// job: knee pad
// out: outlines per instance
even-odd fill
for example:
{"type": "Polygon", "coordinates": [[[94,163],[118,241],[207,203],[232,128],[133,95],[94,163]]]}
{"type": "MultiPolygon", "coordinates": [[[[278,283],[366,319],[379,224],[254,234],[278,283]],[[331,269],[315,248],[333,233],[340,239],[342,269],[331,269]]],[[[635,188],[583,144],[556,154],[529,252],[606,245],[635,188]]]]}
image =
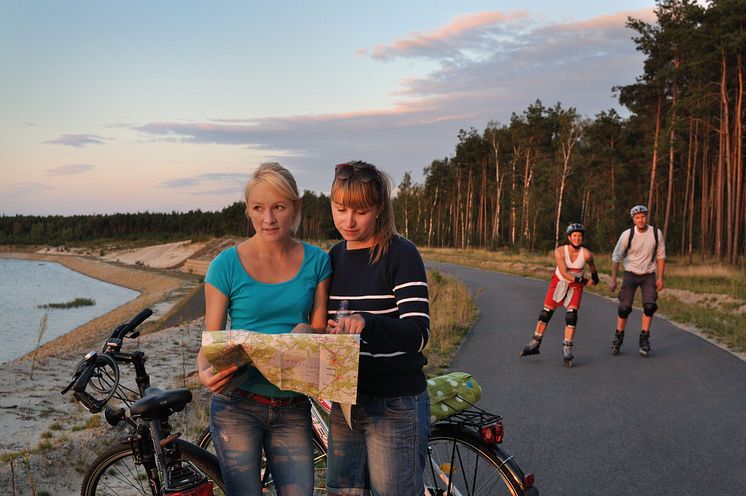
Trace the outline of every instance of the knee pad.
{"type": "Polygon", "coordinates": [[[543,322],[545,324],[549,322],[554,312],[554,310],[544,308],[540,313],[539,317],[539,321],[543,322]]]}
{"type": "Polygon", "coordinates": [[[627,307],[619,306],[618,311],[618,315],[620,318],[625,319],[630,315],[632,311],[632,307],[627,307]]]}
{"type": "Polygon", "coordinates": [[[643,306],[643,311],[644,315],[648,317],[652,317],[657,310],[657,308],[658,308],[656,303],[644,303],[643,306]]]}
{"type": "Polygon", "coordinates": [[[569,327],[575,327],[577,323],[578,314],[577,310],[568,310],[565,317],[566,325],[569,327]]]}

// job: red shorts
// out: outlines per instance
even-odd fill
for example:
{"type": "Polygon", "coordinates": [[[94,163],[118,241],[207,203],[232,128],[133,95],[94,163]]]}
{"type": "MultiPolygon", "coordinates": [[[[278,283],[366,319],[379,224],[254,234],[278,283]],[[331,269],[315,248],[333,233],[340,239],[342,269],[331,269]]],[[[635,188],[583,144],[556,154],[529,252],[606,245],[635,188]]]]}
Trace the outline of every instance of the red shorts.
{"type": "Polygon", "coordinates": [[[555,272],[550,282],[550,285],[545,297],[544,304],[545,308],[553,310],[558,306],[564,306],[567,308],[573,307],[579,309],[582,297],[584,286],[578,282],[567,283],[564,291],[562,287],[563,285],[558,288],[560,281],[555,272]]]}

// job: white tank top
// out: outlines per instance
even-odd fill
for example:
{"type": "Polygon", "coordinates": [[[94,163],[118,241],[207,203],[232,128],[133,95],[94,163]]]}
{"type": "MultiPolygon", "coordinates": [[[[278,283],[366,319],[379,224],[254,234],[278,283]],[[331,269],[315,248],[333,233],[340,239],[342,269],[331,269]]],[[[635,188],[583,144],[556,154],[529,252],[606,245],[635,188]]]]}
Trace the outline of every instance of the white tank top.
{"type": "MultiPolygon", "coordinates": [[[[584,248],[582,246],[580,249],[577,257],[574,262],[571,260],[569,252],[569,245],[564,245],[564,257],[566,268],[568,272],[576,273],[582,276],[584,268],[586,263],[585,258],[584,248]]],[[[559,279],[564,280],[564,278],[561,273],[558,266],[555,271],[555,273],[559,279]]]]}

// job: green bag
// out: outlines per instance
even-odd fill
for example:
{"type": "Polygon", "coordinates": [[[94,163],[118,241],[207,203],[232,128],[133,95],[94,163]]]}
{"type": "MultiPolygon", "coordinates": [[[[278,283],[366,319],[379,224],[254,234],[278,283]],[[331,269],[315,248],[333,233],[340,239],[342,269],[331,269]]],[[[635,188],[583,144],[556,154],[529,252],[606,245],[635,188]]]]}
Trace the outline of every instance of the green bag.
{"type": "Polygon", "coordinates": [[[470,374],[463,372],[453,372],[448,374],[431,378],[427,380],[427,387],[430,400],[431,423],[436,422],[457,412],[464,410],[478,401],[481,397],[481,388],[478,383],[474,380],[470,374]]]}

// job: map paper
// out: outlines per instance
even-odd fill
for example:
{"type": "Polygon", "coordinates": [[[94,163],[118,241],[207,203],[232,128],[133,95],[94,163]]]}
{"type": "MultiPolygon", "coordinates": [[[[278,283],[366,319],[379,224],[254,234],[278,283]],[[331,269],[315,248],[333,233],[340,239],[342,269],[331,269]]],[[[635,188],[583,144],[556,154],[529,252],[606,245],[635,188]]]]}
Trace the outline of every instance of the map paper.
{"type": "Polygon", "coordinates": [[[356,403],[359,356],[359,336],[342,334],[307,334],[301,333],[267,334],[243,330],[224,330],[220,331],[204,331],[202,337],[202,352],[217,372],[235,364],[239,366],[249,363],[256,367],[268,381],[283,390],[290,390],[311,396],[349,405],[356,403]]]}

